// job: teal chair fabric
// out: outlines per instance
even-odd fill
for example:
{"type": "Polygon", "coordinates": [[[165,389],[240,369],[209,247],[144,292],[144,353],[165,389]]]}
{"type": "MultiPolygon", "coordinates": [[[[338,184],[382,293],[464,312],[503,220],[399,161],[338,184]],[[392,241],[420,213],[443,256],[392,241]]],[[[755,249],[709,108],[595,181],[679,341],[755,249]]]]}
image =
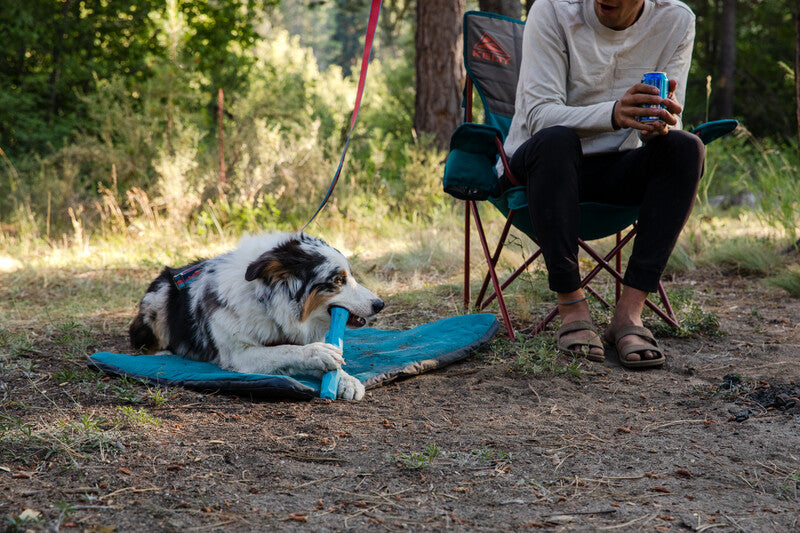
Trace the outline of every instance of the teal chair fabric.
{"type": "Polygon", "coordinates": [[[461,200],[485,200],[494,195],[498,195],[498,181],[495,167],[498,157],[498,150],[495,144],[495,138],[502,137],[503,133],[494,126],[471,123],[465,123],[458,127],[452,135],[450,143],[450,153],[445,164],[443,187],[446,192],[461,200]]]}

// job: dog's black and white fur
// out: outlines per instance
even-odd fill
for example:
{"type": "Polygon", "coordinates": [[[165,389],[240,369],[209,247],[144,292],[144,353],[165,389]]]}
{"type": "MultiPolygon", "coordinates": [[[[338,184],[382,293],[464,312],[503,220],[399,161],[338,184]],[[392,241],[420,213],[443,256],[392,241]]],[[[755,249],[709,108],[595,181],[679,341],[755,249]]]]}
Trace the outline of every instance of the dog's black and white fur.
{"type": "MultiPolygon", "coordinates": [[[[360,327],[384,307],[384,303],[373,293],[357,283],[344,256],[320,239],[301,234],[266,234],[243,238],[236,250],[180,268],[166,267],[150,285],[139,306],[139,311],[129,329],[131,344],[136,350],[177,353],[192,359],[211,362],[223,368],[239,372],[266,374],[307,374],[321,378],[324,373],[340,368],[344,361],[341,349],[323,341],[330,326],[330,307],[339,306],[349,310],[348,327],[360,327]],[[200,267],[199,273],[188,286],[179,290],[172,277],[194,264],[200,267]]],[[[343,372],[336,397],[358,400],[364,397],[364,386],[355,378],[343,372]]]]}

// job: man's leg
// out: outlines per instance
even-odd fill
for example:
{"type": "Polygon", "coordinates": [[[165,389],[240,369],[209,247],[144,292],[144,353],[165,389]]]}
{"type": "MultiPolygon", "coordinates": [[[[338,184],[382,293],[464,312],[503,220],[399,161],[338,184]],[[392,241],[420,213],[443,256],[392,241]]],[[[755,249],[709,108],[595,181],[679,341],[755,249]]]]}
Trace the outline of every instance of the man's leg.
{"type": "MultiPolygon", "coordinates": [[[[641,314],[647,294],[657,289],[659,280],[680,233],[690,214],[703,168],[705,149],[699,138],[687,132],[675,130],[666,135],[652,139],[646,146],[628,153],[605,170],[602,177],[583,183],[583,193],[596,201],[606,201],[627,204],[640,204],[638,230],[623,282],[625,286],[606,334],[607,338],[613,339],[617,331],[626,326],[633,325],[642,326],[641,314]]],[[[647,343],[637,335],[622,337],[619,344],[622,350],[628,345],[647,343]]],[[[655,358],[656,354],[647,350],[629,355],[628,361],[655,358]]]]}
{"type": "MultiPolygon", "coordinates": [[[[580,276],[578,264],[579,186],[579,178],[583,157],[579,138],[571,129],[556,126],[542,130],[515,151],[509,164],[515,176],[527,185],[527,191],[531,221],[547,267],[550,289],[558,293],[559,309],[563,325],[579,321],[591,321],[589,306],[580,287],[580,276]]],[[[585,346],[588,340],[597,336],[586,330],[579,330],[561,336],[566,346],[585,346]]],[[[601,356],[604,350],[595,347],[587,349],[591,354],[601,356]]]]}
{"type": "Polygon", "coordinates": [[[579,138],[571,129],[558,126],[542,130],[517,149],[510,162],[510,167],[515,176],[527,185],[527,196],[532,225],[540,245],[547,268],[550,289],[557,292],[568,292],[578,290],[580,283],[578,263],[579,175],[583,157],[579,138]]]}

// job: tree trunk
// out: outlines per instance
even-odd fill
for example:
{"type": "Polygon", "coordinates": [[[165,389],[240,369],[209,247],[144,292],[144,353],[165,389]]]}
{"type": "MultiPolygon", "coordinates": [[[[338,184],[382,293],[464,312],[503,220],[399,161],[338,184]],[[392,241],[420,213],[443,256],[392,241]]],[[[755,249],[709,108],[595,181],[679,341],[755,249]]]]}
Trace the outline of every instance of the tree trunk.
{"type": "Polygon", "coordinates": [[[465,8],[465,0],[426,0],[417,2],[415,45],[416,94],[414,128],[419,133],[430,133],[434,135],[437,145],[446,150],[451,133],[461,121],[460,95],[465,77],[462,53],[462,18],[465,8]]]}
{"type": "Polygon", "coordinates": [[[800,152],[800,0],[797,0],[795,16],[795,61],[794,70],[795,92],[796,120],[796,126],[798,145],[798,149],[800,152]]]}
{"type": "Polygon", "coordinates": [[[719,74],[717,82],[719,93],[716,108],[716,118],[731,118],[734,114],[734,84],[736,49],[736,0],[723,0],[722,7],[720,45],[720,53],[719,74]]]}
{"type": "Polygon", "coordinates": [[[55,29],[54,49],[51,55],[52,67],[49,78],[48,83],[50,90],[47,118],[48,123],[52,123],[57,114],[60,104],[58,87],[62,72],[62,55],[63,42],[66,36],[67,28],[71,26],[72,18],[71,13],[74,2],[71,0],[64,2],[60,20],[55,29]]]}
{"type": "Polygon", "coordinates": [[[522,3],[518,0],[479,0],[479,10],[499,14],[517,19],[521,18],[522,8],[522,3]]]}

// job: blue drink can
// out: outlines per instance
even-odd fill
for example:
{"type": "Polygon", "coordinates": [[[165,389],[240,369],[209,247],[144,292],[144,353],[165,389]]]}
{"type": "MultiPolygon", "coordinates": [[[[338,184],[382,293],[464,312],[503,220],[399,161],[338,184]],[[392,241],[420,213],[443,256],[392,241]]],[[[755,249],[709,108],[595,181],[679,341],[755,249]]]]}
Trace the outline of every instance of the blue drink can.
{"type": "MultiPolygon", "coordinates": [[[[659,89],[659,97],[665,100],[668,96],[669,81],[666,73],[662,72],[649,72],[644,75],[641,82],[645,84],[652,85],[659,89]]],[[[651,122],[661,120],[658,116],[643,116],[638,119],[642,122],[651,122]]],[[[642,105],[646,108],[663,109],[664,105],[642,105]]]]}

